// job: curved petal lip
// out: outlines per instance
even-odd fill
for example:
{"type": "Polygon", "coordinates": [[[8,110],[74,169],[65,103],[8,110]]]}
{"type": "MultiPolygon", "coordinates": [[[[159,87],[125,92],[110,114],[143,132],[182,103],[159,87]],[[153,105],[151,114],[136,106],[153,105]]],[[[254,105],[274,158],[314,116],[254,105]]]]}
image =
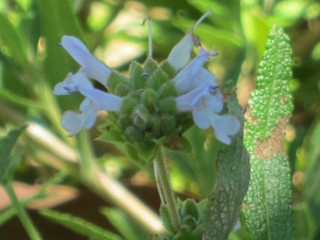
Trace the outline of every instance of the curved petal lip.
{"type": "Polygon", "coordinates": [[[69,131],[68,136],[73,136],[75,135],[81,130],[82,126],[82,119],[81,115],[70,111],[69,111],[67,112],[66,112],[61,120],[61,124],[64,129],[68,131],[69,131]]]}
{"type": "Polygon", "coordinates": [[[62,81],[61,83],[56,84],[53,91],[53,94],[58,95],[66,95],[70,94],[70,90],[69,92],[68,90],[65,86],[65,83],[64,85],[62,81]]]}
{"type": "Polygon", "coordinates": [[[207,116],[206,112],[202,111],[193,111],[192,113],[194,121],[197,126],[202,129],[206,129],[210,127],[210,122],[207,116]]]}

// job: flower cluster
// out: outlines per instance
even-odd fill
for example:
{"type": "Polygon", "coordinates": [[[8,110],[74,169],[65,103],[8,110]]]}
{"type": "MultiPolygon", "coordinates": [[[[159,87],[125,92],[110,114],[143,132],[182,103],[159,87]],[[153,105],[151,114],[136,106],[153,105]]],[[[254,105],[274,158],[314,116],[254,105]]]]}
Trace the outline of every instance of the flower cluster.
{"type": "Polygon", "coordinates": [[[237,133],[240,128],[240,123],[234,116],[227,114],[219,115],[223,108],[223,96],[214,75],[205,69],[203,65],[209,58],[216,55],[202,47],[194,33],[195,29],[209,13],[205,13],[179,43],[174,47],[165,61],[159,64],[149,56],[143,66],[136,62],[131,64],[128,78],[109,68],[96,59],[79,39],[71,36],[63,36],[60,44],[77,62],[81,67],[77,73],[69,73],[64,81],[55,85],[54,94],[59,95],[67,95],[77,92],[81,93],[85,98],[80,106],[81,113],[66,112],[61,122],[62,126],[68,131],[70,136],[77,134],[83,128],[91,128],[95,123],[98,111],[103,111],[113,112],[116,120],[114,122],[119,125],[117,132],[131,141],[143,141],[147,140],[152,142],[167,141],[169,137],[178,136],[184,129],[182,125],[191,113],[195,124],[200,128],[204,129],[212,127],[218,140],[223,143],[231,144],[231,136],[237,133]],[[96,80],[106,87],[108,92],[95,89],[89,79],[96,80]],[[198,55],[190,61],[191,53],[194,47],[198,47],[198,55]]]}

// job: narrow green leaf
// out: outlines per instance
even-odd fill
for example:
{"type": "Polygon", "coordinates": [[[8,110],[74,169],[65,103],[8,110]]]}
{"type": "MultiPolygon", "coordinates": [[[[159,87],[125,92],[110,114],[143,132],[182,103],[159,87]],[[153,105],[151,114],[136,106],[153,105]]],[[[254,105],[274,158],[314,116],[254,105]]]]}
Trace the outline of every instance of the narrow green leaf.
{"type": "Polygon", "coordinates": [[[62,48],[58,47],[57,43],[60,42],[63,35],[72,35],[76,37],[81,37],[81,33],[72,8],[69,0],[38,0],[37,3],[39,17],[42,31],[45,37],[46,49],[47,52],[45,62],[45,71],[51,83],[53,84],[63,79],[66,75],[69,72],[73,69],[76,69],[76,63],[66,54],[62,48]]]}
{"type": "Polygon", "coordinates": [[[102,213],[108,218],[110,222],[116,229],[119,232],[123,235],[125,239],[130,240],[134,240],[147,239],[147,235],[145,231],[144,231],[127,216],[120,210],[119,209],[103,208],[102,213]]]}
{"type": "MultiPolygon", "coordinates": [[[[38,97],[42,103],[46,106],[48,116],[52,121],[58,131],[61,131],[60,121],[61,115],[55,97],[52,93],[53,85],[61,81],[66,77],[67,73],[76,71],[79,67],[77,63],[63,49],[56,44],[60,42],[63,35],[72,35],[81,39],[81,32],[72,7],[70,0],[40,0],[36,2],[36,8],[38,16],[45,47],[44,71],[43,71],[45,79],[39,79],[38,87],[42,90],[37,92],[38,97]]],[[[73,108],[75,102],[80,102],[79,95],[73,95],[68,97],[68,102],[61,98],[59,106],[63,109],[68,109],[73,108]]]]}
{"type": "Polygon", "coordinates": [[[95,225],[80,218],[73,216],[69,214],[62,213],[55,211],[46,209],[40,211],[40,214],[54,222],[61,224],[66,227],[69,228],[78,233],[96,240],[121,240],[121,238],[113,233],[103,229],[95,225]]]}
{"type": "Polygon", "coordinates": [[[0,138],[0,182],[2,182],[6,176],[7,174],[8,176],[8,170],[10,169],[11,165],[11,161],[10,154],[18,138],[23,131],[25,127],[20,127],[18,128],[14,128],[8,131],[7,135],[5,136],[0,138]]]}
{"type": "MultiPolygon", "coordinates": [[[[320,137],[320,113],[315,120],[315,124],[311,129],[310,133],[307,138],[305,146],[306,155],[307,163],[305,177],[306,175],[305,183],[305,187],[304,198],[311,202],[320,202],[319,181],[320,183],[320,156],[319,152],[320,140],[319,135],[320,137]]],[[[320,223],[319,219],[318,221],[319,225],[320,223]]]]}
{"type": "Polygon", "coordinates": [[[307,239],[317,239],[316,235],[320,228],[320,220],[317,214],[311,214],[314,213],[318,213],[320,210],[320,193],[319,189],[320,175],[320,156],[319,152],[320,140],[320,114],[314,119],[314,125],[310,128],[310,132],[306,138],[304,142],[304,147],[300,150],[305,157],[305,168],[304,179],[303,204],[301,204],[299,209],[295,208],[295,218],[300,225],[296,227],[298,235],[300,233],[301,237],[306,234],[306,229],[308,229],[308,235],[311,236],[307,239]]]}
{"type": "MultiPolygon", "coordinates": [[[[241,47],[243,43],[243,39],[239,36],[233,33],[230,33],[230,31],[222,30],[205,24],[201,24],[201,28],[197,29],[197,34],[205,36],[205,38],[209,39],[213,43],[219,44],[230,47],[241,47]]],[[[174,23],[179,27],[180,27],[187,29],[191,27],[192,25],[191,21],[187,19],[183,19],[183,21],[179,22],[179,24],[174,23]]]]}
{"type": "Polygon", "coordinates": [[[256,48],[259,58],[260,60],[261,58],[265,49],[264,43],[265,43],[268,36],[268,30],[270,27],[270,25],[268,25],[268,21],[264,18],[262,14],[257,14],[257,12],[251,9],[255,9],[257,8],[247,7],[243,7],[241,11],[241,21],[243,32],[245,37],[248,42],[253,43],[256,48]]]}
{"type": "Polygon", "coordinates": [[[16,215],[16,210],[12,207],[8,207],[10,208],[7,208],[1,211],[0,216],[0,227],[10,220],[11,219],[16,215]]]}
{"type": "Polygon", "coordinates": [[[262,62],[260,64],[255,90],[251,94],[249,101],[249,106],[246,113],[245,134],[245,144],[250,155],[251,171],[251,178],[248,192],[246,197],[243,211],[249,233],[252,239],[280,239],[284,240],[293,238],[292,216],[291,203],[292,199],[291,192],[290,170],[287,156],[284,149],[285,137],[285,130],[293,107],[291,102],[291,98],[288,83],[292,77],[291,68],[292,61],[289,40],[281,27],[275,25],[270,32],[262,62]]]}
{"type": "Polygon", "coordinates": [[[19,219],[22,225],[28,236],[31,240],[42,240],[42,238],[39,232],[33,223],[30,217],[16,195],[11,182],[6,179],[5,183],[3,184],[6,191],[9,197],[19,219]]]}
{"type": "MultiPolygon", "coordinates": [[[[49,187],[62,181],[67,175],[65,172],[60,172],[54,176],[50,179],[45,182],[46,183],[41,184],[41,186],[39,190],[36,194],[26,198],[20,201],[19,202],[22,207],[24,207],[29,204],[29,203],[39,199],[43,198],[44,195],[46,195],[46,191],[49,187]]],[[[0,212],[0,227],[3,225],[13,217],[17,214],[15,207],[11,206],[0,212]]]]}
{"type": "Polygon", "coordinates": [[[11,56],[20,64],[24,65],[27,61],[26,47],[25,47],[17,30],[8,19],[7,17],[0,13],[0,28],[1,30],[0,35],[0,39],[3,44],[8,50],[11,56]]]}
{"type": "Polygon", "coordinates": [[[31,100],[20,95],[15,92],[8,90],[4,88],[0,89],[0,99],[4,101],[22,106],[32,107],[36,109],[40,109],[42,108],[41,103],[31,100]]]}
{"type": "MultiPolygon", "coordinates": [[[[217,162],[217,181],[214,190],[209,197],[207,214],[205,222],[205,229],[206,239],[215,240],[226,240],[239,218],[239,211],[248,188],[250,175],[249,156],[243,142],[243,127],[233,140],[232,144],[224,148],[219,154],[217,162]]],[[[227,105],[229,112],[237,117],[243,123],[243,116],[241,108],[234,93],[229,99],[227,105]]]]}

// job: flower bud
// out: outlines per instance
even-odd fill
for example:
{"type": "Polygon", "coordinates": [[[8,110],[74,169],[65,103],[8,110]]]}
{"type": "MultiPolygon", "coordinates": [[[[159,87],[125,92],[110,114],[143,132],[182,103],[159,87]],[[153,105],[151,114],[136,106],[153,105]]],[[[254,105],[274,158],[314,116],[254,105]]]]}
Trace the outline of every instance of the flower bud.
{"type": "Polygon", "coordinates": [[[166,114],[166,115],[161,116],[161,131],[165,137],[165,135],[172,135],[173,131],[174,133],[176,129],[176,120],[175,116],[169,115],[166,114]]]}
{"type": "Polygon", "coordinates": [[[155,70],[148,80],[148,81],[147,85],[155,90],[159,89],[164,83],[169,81],[168,75],[162,70],[160,68],[156,70],[155,70]]]}
{"type": "Polygon", "coordinates": [[[168,97],[161,100],[160,99],[159,106],[159,112],[166,114],[175,115],[177,112],[175,97],[168,97]]]}
{"type": "Polygon", "coordinates": [[[148,75],[140,64],[134,61],[134,62],[131,63],[129,71],[130,73],[130,78],[133,85],[133,88],[136,90],[144,88],[146,84],[147,78],[148,75]]]}
{"type": "Polygon", "coordinates": [[[121,82],[117,84],[114,90],[114,93],[119,96],[124,97],[122,96],[127,96],[131,89],[129,85],[121,82]]]}
{"type": "Polygon", "coordinates": [[[158,94],[152,89],[147,89],[142,93],[141,100],[143,105],[145,106],[149,109],[155,109],[157,105],[159,100],[158,99],[158,94]]]}
{"type": "Polygon", "coordinates": [[[175,68],[166,60],[164,60],[160,65],[160,69],[161,69],[167,74],[170,79],[173,79],[177,72],[175,68]]]}
{"type": "Polygon", "coordinates": [[[150,118],[150,114],[148,110],[144,105],[140,104],[136,106],[131,115],[131,119],[134,125],[137,126],[142,130],[146,128],[151,117],[150,118]]]}
{"type": "Polygon", "coordinates": [[[142,141],[144,137],[142,132],[136,127],[132,125],[130,125],[125,128],[125,133],[128,138],[133,142],[138,142],[142,141]]]}
{"type": "Polygon", "coordinates": [[[159,137],[160,133],[161,123],[162,122],[158,115],[152,115],[151,121],[150,123],[151,129],[152,127],[153,135],[154,135],[153,138],[155,138],[159,137]]]}
{"type": "Polygon", "coordinates": [[[167,81],[169,82],[163,84],[159,89],[158,94],[159,94],[159,98],[163,98],[175,96],[174,97],[178,96],[177,95],[177,91],[174,85],[171,81],[167,81]]]}
{"type": "Polygon", "coordinates": [[[123,98],[123,102],[120,109],[120,114],[124,116],[128,116],[132,113],[133,109],[137,106],[138,102],[139,101],[135,98],[131,97],[128,96],[128,97],[123,98]]]}
{"type": "Polygon", "coordinates": [[[115,90],[115,89],[119,83],[122,83],[127,85],[130,86],[129,80],[125,77],[120,74],[120,73],[116,71],[112,71],[112,72],[108,81],[107,85],[108,89],[110,92],[114,92],[115,90]]]}
{"type": "Polygon", "coordinates": [[[150,76],[153,72],[159,68],[159,66],[157,62],[153,59],[149,57],[149,59],[148,57],[144,64],[144,70],[147,75],[150,76]]]}
{"type": "Polygon", "coordinates": [[[200,212],[197,203],[192,199],[188,199],[183,202],[181,210],[181,216],[182,218],[186,218],[188,216],[192,216],[195,220],[199,220],[200,216],[200,212]]]}

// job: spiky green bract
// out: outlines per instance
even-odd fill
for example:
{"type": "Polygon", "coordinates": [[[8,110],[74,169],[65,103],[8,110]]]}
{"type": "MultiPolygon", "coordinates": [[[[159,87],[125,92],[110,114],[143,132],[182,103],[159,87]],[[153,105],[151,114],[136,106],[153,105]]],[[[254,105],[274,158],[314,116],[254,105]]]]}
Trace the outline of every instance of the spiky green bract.
{"type": "MultiPolygon", "coordinates": [[[[218,156],[216,164],[217,166],[217,176],[216,185],[213,191],[209,196],[206,206],[204,225],[206,240],[225,240],[233,229],[239,218],[239,214],[243,201],[243,200],[248,188],[250,176],[250,171],[249,156],[243,142],[243,125],[241,129],[233,139],[231,144],[222,149],[218,156]]],[[[229,113],[235,116],[243,123],[243,115],[241,107],[238,103],[235,93],[234,93],[228,98],[227,107],[229,113]]]]}
{"type": "Polygon", "coordinates": [[[260,63],[255,89],[250,96],[249,105],[245,116],[246,118],[245,144],[250,155],[251,169],[251,178],[248,192],[245,201],[243,210],[245,219],[246,226],[252,239],[262,240],[267,239],[279,239],[284,240],[293,239],[292,214],[291,206],[292,196],[291,191],[290,170],[287,156],[284,149],[285,137],[285,131],[289,117],[293,108],[288,82],[292,79],[291,66],[292,62],[291,51],[288,38],[281,27],[275,25],[270,32],[262,62],[260,63]]]}
{"type": "Polygon", "coordinates": [[[206,201],[198,203],[191,199],[187,199],[182,201],[177,204],[180,221],[181,226],[178,232],[175,232],[173,227],[171,221],[166,205],[162,205],[160,209],[160,214],[163,221],[165,227],[168,232],[160,237],[160,239],[167,240],[201,240],[204,232],[203,225],[203,215],[204,211],[203,207],[206,203],[206,201]]]}
{"type": "Polygon", "coordinates": [[[148,58],[143,65],[135,62],[130,65],[128,78],[116,72],[112,73],[108,82],[108,89],[110,92],[123,97],[123,102],[119,112],[115,113],[108,113],[107,122],[105,126],[99,129],[103,131],[99,139],[114,143],[130,157],[134,161],[140,165],[144,166],[153,160],[159,146],[162,145],[172,149],[179,148],[183,148],[184,142],[180,137],[182,132],[188,127],[185,123],[188,118],[187,114],[178,113],[175,100],[177,96],[177,92],[172,79],[175,73],[173,68],[164,62],[159,65],[155,60],[148,58]]]}

